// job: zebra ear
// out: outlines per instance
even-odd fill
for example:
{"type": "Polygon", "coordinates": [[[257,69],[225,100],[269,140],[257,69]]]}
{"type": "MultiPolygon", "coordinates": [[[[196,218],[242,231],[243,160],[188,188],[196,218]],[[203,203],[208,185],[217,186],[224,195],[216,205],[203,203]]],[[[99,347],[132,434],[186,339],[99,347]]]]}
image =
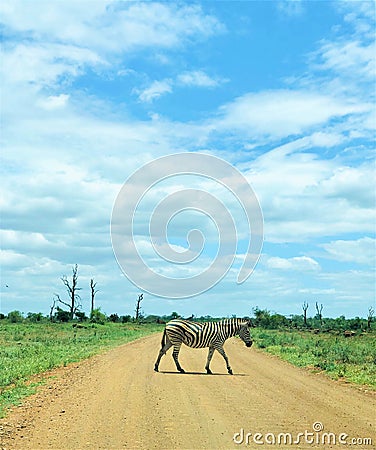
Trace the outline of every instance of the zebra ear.
{"type": "Polygon", "coordinates": [[[254,327],[252,320],[247,317],[244,317],[243,320],[244,321],[244,325],[247,325],[249,327],[254,327]]]}

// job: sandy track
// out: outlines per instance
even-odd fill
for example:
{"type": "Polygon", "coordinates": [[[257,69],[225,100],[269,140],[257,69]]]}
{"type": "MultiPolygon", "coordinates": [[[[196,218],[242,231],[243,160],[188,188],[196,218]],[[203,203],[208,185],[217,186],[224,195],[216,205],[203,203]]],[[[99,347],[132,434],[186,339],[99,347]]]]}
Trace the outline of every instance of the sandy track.
{"type": "MultiPolygon", "coordinates": [[[[1,422],[3,442],[0,448],[15,449],[163,449],[296,448],[349,448],[344,445],[305,444],[302,436],[298,445],[257,445],[252,441],[254,433],[268,433],[291,433],[295,440],[298,433],[311,432],[314,422],[322,422],[325,431],[338,435],[345,433],[351,438],[373,438],[373,444],[357,445],[356,448],[376,448],[375,419],[376,403],[374,394],[363,392],[353,387],[331,381],[320,375],[297,368],[252,348],[248,350],[238,338],[226,342],[226,350],[235,375],[227,375],[224,362],[218,353],[214,355],[211,367],[215,375],[203,375],[207,351],[182,347],[180,361],[187,374],[176,374],[170,351],[161,361],[159,373],[153,372],[153,365],[159,350],[161,335],[157,334],[135,341],[81,363],[56,371],[56,377],[1,422]],[[242,429],[251,434],[250,445],[235,444],[232,437],[242,429]]],[[[322,433],[315,433],[313,438],[322,437],[322,433]]]]}

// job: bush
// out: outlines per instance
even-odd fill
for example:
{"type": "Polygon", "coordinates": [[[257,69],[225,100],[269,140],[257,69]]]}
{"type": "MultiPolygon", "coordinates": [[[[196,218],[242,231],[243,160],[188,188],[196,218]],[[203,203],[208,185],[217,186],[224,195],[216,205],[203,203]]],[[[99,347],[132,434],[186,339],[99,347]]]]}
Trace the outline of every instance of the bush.
{"type": "Polygon", "coordinates": [[[114,313],[115,314],[111,314],[108,318],[109,321],[112,322],[116,323],[120,322],[120,318],[119,318],[118,314],[114,313]]]}
{"type": "Polygon", "coordinates": [[[54,315],[55,320],[59,322],[68,322],[70,319],[71,318],[70,313],[69,311],[62,310],[61,308],[57,307],[57,311],[54,315]]]}
{"type": "Polygon", "coordinates": [[[27,315],[27,319],[28,321],[33,323],[40,322],[43,320],[43,314],[41,312],[37,313],[35,313],[29,312],[27,315]]]}
{"type": "Polygon", "coordinates": [[[100,308],[97,308],[93,310],[90,315],[90,322],[94,323],[101,324],[103,325],[106,321],[106,316],[105,314],[101,312],[100,308]]]}
{"type": "Polygon", "coordinates": [[[85,313],[86,312],[82,312],[78,311],[75,314],[75,315],[79,322],[83,322],[87,320],[88,319],[85,313]]]}
{"type": "Polygon", "coordinates": [[[121,323],[126,323],[131,322],[132,318],[130,315],[122,315],[120,318],[121,323]]]}
{"type": "Polygon", "coordinates": [[[275,329],[292,326],[293,322],[280,314],[272,314],[267,310],[262,310],[257,307],[253,309],[253,311],[255,317],[254,321],[255,325],[267,329],[275,329]]]}
{"type": "Polygon", "coordinates": [[[19,323],[23,321],[23,317],[21,312],[17,310],[9,312],[8,317],[9,322],[12,323],[19,323]]]}

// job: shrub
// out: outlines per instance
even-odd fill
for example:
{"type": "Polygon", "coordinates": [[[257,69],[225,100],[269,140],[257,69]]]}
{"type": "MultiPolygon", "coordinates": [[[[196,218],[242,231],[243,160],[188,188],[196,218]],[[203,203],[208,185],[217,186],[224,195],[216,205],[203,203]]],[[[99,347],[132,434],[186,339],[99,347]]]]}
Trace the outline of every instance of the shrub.
{"type": "Polygon", "coordinates": [[[106,316],[105,314],[101,312],[100,308],[97,308],[93,310],[90,315],[90,322],[94,323],[101,324],[103,325],[106,321],[106,316]]]}
{"type": "Polygon", "coordinates": [[[8,317],[9,322],[12,323],[19,323],[23,321],[23,317],[21,312],[17,310],[9,312],[8,317]]]}

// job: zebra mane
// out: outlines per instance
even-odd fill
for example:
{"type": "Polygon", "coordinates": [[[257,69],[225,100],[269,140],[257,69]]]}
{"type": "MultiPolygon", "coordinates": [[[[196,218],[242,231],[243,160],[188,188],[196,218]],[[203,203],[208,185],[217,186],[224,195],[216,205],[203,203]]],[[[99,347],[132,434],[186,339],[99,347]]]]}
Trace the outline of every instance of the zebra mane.
{"type": "Polygon", "coordinates": [[[238,327],[244,326],[244,325],[248,324],[248,319],[240,318],[231,318],[227,319],[223,319],[217,322],[224,324],[225,325],[234,325],[238,327]]]}
{"type": "MultiPolygon", "coordinates": [[[[242,326],[246,325],[250,326],[250,320],[247,318],[225,318],[227,319],[223,319],[212,322],[213,323],[223,324],[225,326],[230,326],[233,328],[239,328],[242,326]]],[[[204,325],[203,324],[211,323],[210,321],[208,322],[196,322],[189,319],[176,319],[178,320],[182,320],[185,322],[204,325]]]]}

